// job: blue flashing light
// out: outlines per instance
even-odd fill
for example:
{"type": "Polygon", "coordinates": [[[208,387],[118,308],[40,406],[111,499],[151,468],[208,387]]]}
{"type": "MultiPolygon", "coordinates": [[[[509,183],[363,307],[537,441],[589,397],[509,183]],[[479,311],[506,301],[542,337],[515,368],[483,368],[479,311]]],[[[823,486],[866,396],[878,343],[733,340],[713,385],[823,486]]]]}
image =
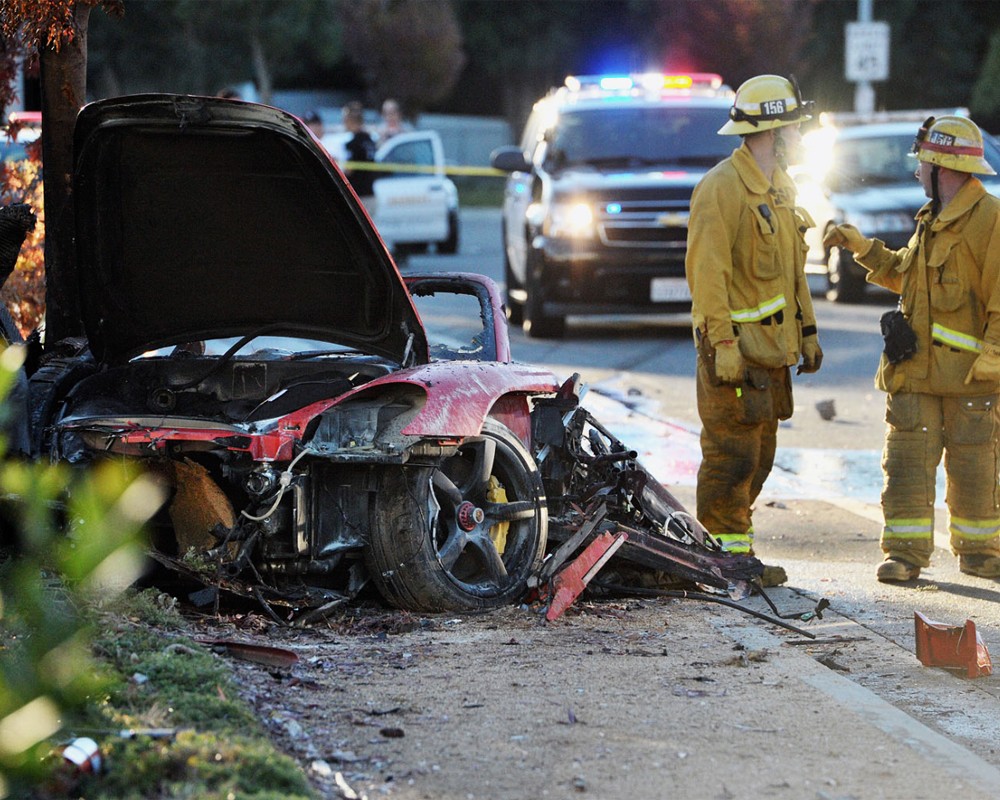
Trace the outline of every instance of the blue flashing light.
{"type": "Polygon", "coordinates": [[[605,210],[607,214],[618,214],[622,212],[622,207],[620,203],[610,203],[606,206],[605,210]]]}

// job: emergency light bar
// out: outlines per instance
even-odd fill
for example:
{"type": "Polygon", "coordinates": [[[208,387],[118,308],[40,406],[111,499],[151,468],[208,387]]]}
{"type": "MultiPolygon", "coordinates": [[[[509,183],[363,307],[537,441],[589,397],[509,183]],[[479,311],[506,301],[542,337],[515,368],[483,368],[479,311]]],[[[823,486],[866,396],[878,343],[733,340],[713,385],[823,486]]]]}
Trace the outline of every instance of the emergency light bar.
{"type": "Polygon", "coordinates": [[[611,92],[628,92],[634,89],[649,91],[668,90],[702,90],[717,91],[723,88],[723,81],[720,75],[713,73],[680,73],[676,74],[654,73],[644,73],[625,75],[600,75],[566,76],[565,85],[570,91],[578,92],[587,89],[598,89],[611,92]]]}

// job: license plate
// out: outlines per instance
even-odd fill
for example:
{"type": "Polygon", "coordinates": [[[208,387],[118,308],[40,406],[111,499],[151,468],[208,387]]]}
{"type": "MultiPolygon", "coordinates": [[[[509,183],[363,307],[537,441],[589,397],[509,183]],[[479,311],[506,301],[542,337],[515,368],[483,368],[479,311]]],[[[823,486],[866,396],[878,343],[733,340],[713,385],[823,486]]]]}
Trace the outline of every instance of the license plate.
{"type": "Polygon", "coordinates": [[[663,277],[665,278],[652,278],[650,288],[650,298],[652,302],[691,301],[691,296],[686,278],[663,277]]]}

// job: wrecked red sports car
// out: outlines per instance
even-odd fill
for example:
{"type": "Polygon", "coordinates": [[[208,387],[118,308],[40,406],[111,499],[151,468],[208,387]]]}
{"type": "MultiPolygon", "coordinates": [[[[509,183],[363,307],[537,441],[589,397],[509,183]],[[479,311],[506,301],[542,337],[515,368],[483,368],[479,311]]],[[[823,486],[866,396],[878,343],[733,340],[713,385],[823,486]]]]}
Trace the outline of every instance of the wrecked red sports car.
{"type": "Polygon", "coordinates": [[[546,547],[547,505],[531,447],[531,401],[558,389],[550,372],[512,362],[498,293],[486,278],[460,275],[420,276],[408,288],[343,176],[297,118],[273,108],[212,98],[148,95],[99,101],[81,110],[75,132],[78,286],[58,287],[78,299],[85,340],[76,352],[46,360],[30,379],[33,450],[78,463],[123,456],[141,460],[172,485],[171,499],[155,523],[154,541],[163,561],[205,581],[272,604],[321,609],[353,595],[368,576],[391,603],[413,610],[478,610],[506,604],[521,596],[546,547]],[[445,292],[472,297],[479,308],[479,333],[464,345],[431,347],[413,299],[445,292]]]}
{"type": "MultiPolygon", "coordinates": [[[[388,602],[413,611],[475,611],[506,605],[533,591],[552,619],[581,593],[611,555],[734,602],[748,596],[764,568],[755,557],[729,554],[580,402],[577,375],[559,386],[548,371],[512,362],[506,324],[496,285],[481,275],[453,274],[401,276],[344,177],[298,119],[273,108],[213,98],[149,94],[101,101],[80,111],[75,134],[76,269],[47,275],[47,289],[64,304],[59,319],[78,317],[83,336],[50,341],[26,370],[28,423],[15,438],[29,453],[84,465],[103,458],[138,461],[169,485],[169,500],[154,521],[152,558],[200,586],[187,594],[198,605],[218,602],[220,590],[255,600],[280,620],[307,623],[353,597],[370,581],[388,602]],[[430,341],[417,307],[445,301],[448,335],[430,341]],[[560,545],[543,562],[548,539],[560,545]],[[586,546],[570,570],[567,559],[586,546]]],[[[0,267],[13,269],[17,245],[34,220],[26,206],[0,210],[0,267]]],[[[603,590],[632,590],[606,581],[603,590]]]]}

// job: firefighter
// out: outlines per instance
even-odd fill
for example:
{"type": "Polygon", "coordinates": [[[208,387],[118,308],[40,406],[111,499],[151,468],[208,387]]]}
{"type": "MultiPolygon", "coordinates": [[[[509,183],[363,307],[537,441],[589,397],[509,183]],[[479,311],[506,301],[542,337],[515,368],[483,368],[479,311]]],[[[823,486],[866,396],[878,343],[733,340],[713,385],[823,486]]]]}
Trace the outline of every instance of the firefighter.
{"type": "MultiPolygon", "coordinates": [[[[736,93],[728,122],[717,132],[722,135],[737,134],[743,138],[741,146],[704,176],[692,195],[685,274],[692,294],[692,319],[697,352],[697,403],[702,425],[702,460],[697,479],[697,517],[730,552],[753,554],[752,506],[773,466],[778,420],[790,418],[793,408],[790,367],[798,364],[798,372],[816,372],[823,361],[813,308],[804,272],[805,253],[804,232],[814,224],[806,212],[794,206],[795,188],[785,169],[800,147],[800,122],[810,119],[811,103],[804,103],[795,82],[776,75],[761,75],[745,81],[736,93]]],[[[787,579],[782,567],[765,567],[764,585],[778,585],[787,579]]]]}
{"type": "Polygon", "coordinates": [[[998,501],[998,441],[997,408],[1000,370],[1000,200],[988,194],[977,176],[997,174],[984,158],[983,137],[977,125],[965,117],[928,118],[918,133],[913,148],[918,161],[916,175],[929,199],[916,216],[916,229],[907,246],[894,252],[847,224],[834,227],[824,239],[825,246],[844,246],[868,272],[867,280],[900,294],[900,325],[890,326],[875,382],[887,394],[882,503],[884,518],[881,546],[886,558],[876,570],[879,582],[914,580],[929,563],[933,548],[936,467],[944,454],[951,545],[963,573],[990,578],[1000,577],[1000,505],[998,501]],[[898,346],[901,331],[905,346],[898,346]]]}

